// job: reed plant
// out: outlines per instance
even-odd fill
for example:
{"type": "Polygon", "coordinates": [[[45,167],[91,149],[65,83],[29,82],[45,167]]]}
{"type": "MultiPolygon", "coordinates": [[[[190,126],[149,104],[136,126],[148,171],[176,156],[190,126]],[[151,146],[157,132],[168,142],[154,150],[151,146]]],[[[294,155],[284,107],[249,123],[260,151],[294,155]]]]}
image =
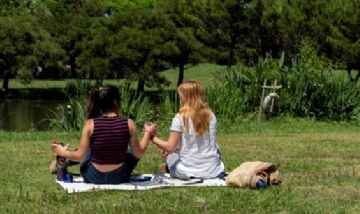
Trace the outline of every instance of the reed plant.
{"type": "Polygon", "coordinates": [[[100,79],[94,82],[92,82],[88,80],[77,79],[75,80],[71,80],[67,81],[65,85],[64,92],[68,98],[70,98],[83,99],[88,97],[91,90],[95,85],[100,85],[102,84],[102,80],[100,79]]]}
{"type": "MultiPolygon", "coordinates": [[[[275,78],[282,87],[278,92],[281,98],[282,114],[286,114],[295,117],[313,118],[317,120],[331,121],[343,121],[358,120],[360,111],[360,88],[359,84],[353,82],[345,75],[334,75],[331,66],[318,66],[318,63],[311,68],[312,63],[316,63],[316,60],[299,57],[294,59],[292,65],[288,66],[284,66],[284,53],[280,60],[264,59],[260,59],[259,63],[251,68],[239,65],[232,67],[221,73],[218,73],[214,84],[208,88],[207,93],[208,101],[210,106],[218,116],[225,120],[236,121],[255,115],[259,110],[262,89],[260,87],[263,83],[264,78],[268,78],[267,86],[273,84],[275,78]]],[[[266,94],[273,91],[267,90],[266,94]]]]}
{"type": "Polygon", "coordinates": [[[139,93],[135,92],[127,87],[122,87],[120,88],[121,98],[121,110],[120,115],[133,119],[137,126],[139,126],[145,122],[146,121],[154,121],[155,119],[156,112],[153,106],[150,102],[148,97],[146,97],[143,93],[139,93]]]}
{"type": "Polygon", "coordinates": [[[65,105],[59,105],[56,111],[49,109],[47,113],[47,118],[43,121],[48,121],[49,123],[49,128],[53,130],[58,130],[77,131],[81,130],[85,122],[86,111],[86,107],[85,103],[75,99],[69,99],[69,103],[65,106],[65,105]]]}
{"type": "Polygon", "coordinates": [[[158,124],[163,125],[169,126],[169,124],[174,116],[179,110],[180,105],[180,101],[178,95],[176,91],[163,91],[160,95],[160,103],[155,105],[156,113],[156,120],[158,124]]]}
{"type": "MultiPolygon", "coordinates": [[[[66,130],[77,131],[81,130],[85,122],[86,118],[86,113],[87,103],[86,99],[82,98],[83,99],[70,98],[68,104],[59,106],[56,111],[52,110],[48,110],[46,121],[49,121],[50,125],[50,129],[55,130],[66,130]]],[[[121,110],[120,115],[125,117],[132,118],[139,127],[142,124],[146,121],[155,121],[155,110],[153,106],[147,97],[140,93],[133,93],[133,91],[124,87],[120,87],[121,99],[121,110]]]]}

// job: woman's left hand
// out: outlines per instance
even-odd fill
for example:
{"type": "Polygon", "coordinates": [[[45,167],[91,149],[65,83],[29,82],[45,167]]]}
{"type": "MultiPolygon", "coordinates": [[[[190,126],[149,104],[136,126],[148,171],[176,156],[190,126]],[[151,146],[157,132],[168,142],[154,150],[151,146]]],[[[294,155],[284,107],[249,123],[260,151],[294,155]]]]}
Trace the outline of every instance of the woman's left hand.
{"type": "Polygon", "coordinates": [[[157,130],[156,129],[156,124],[150,125],[144,124],[143,133],[145,132],[149,132],[151,136],[154,136],[155,135],[157,130]]]}
{"type": "Polygon", "coordinates": [[[64,155],[68,149],[69,148],[69,144],[67,144],[67,145],[63,147],[63,146],[56,144],[51,145],[53,146],[53,149],[56,154],[56,155],[60,156],[64,156],[64,155]]]}

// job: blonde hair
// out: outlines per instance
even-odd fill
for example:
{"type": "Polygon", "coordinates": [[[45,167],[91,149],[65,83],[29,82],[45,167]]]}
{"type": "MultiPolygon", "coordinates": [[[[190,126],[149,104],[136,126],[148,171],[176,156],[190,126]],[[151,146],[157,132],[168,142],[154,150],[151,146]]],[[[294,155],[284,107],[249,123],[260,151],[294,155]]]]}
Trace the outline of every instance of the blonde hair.
{"type": "Polygon", "coordinates": [[[184,82],[179,86],[177,90],[180,97],[180,108],[179,113],[182,117],[184,124],[184,129],[186,133],[189,133],[189,117],[192,121],[195,129],[196,136],[201,136],[201,135],[209,133],[209,129],[211,116],[212,112],[208,105],[206,98],[204,89],[202,85],[197,81],[193,80],[189,80],[184,82]]]}

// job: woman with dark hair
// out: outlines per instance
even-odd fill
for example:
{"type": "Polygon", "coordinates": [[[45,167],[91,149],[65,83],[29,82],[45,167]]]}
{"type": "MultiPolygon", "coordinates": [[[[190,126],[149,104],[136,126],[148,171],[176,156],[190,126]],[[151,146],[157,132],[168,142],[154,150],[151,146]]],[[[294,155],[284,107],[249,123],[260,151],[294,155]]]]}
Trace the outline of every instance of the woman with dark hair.
{"type": "MultiPolygon", "coordinates": [[[[121,106],[119,89],[114,86],[108,86],[104,87],[97,87],[92,90],[91,96],[88,105],[87,116],[87,120],[83,128],[79,147],[74,151],[68,151],[69,144],[64,147],[57,145],[53,145],[56,154],[67,159],[71,162],[80,162],[80,173],[85,182],[97,184],[118,184],[123,182],[127,182],[131,175],[139,160],[144,154],[147,148],[149,140],[156,131],[156,125],[144,125],[144,134],[142,140],[139,142],[137,129],[133,120],[119,116],[121,106]]],[[[53,163],[51,170],[56,170],[56,164],[53,163]]]]}

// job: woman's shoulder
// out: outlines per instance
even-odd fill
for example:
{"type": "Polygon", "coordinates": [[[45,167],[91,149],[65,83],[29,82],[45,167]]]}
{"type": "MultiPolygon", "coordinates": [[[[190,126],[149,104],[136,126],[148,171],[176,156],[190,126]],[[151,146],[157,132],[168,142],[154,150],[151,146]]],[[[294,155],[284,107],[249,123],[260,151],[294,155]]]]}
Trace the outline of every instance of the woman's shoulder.
{"type": "MultiPolygon", "coordinates": [[[[173,119],[177,118],[175,119],[180,119],[181,120],[182,119],[182,115],[180,113],[176,113],[173,118],[173,119]]],[[[212,110],[210,110],[210,116],[211,120],[216,120],[216,117],[212,110]]]]}
{"type": "Polygon", "coordinates": [[[94,119],[96,118],[92,118],[90,119],[86,119],[84,126],[85,125],[90,125],[94,123],[94,119]]]}
{"type": "Polygon", "coordinates": [[[181,118],[181,114],[180,113],[176,113],[174,116],[174,118],[181,118]]]}
{"type": "Polygon", "coordinates": [[[84,124],[83,129],[84,131],[88,131],[88,132],[92,133],[94,129],[94,119],[87,119],[84,124]]]}
{"type": "Polygon", "coordinates": [[[173,118],[173,121],[182,121],[182,115],[180,113],[176,113],[173,118]]]}

